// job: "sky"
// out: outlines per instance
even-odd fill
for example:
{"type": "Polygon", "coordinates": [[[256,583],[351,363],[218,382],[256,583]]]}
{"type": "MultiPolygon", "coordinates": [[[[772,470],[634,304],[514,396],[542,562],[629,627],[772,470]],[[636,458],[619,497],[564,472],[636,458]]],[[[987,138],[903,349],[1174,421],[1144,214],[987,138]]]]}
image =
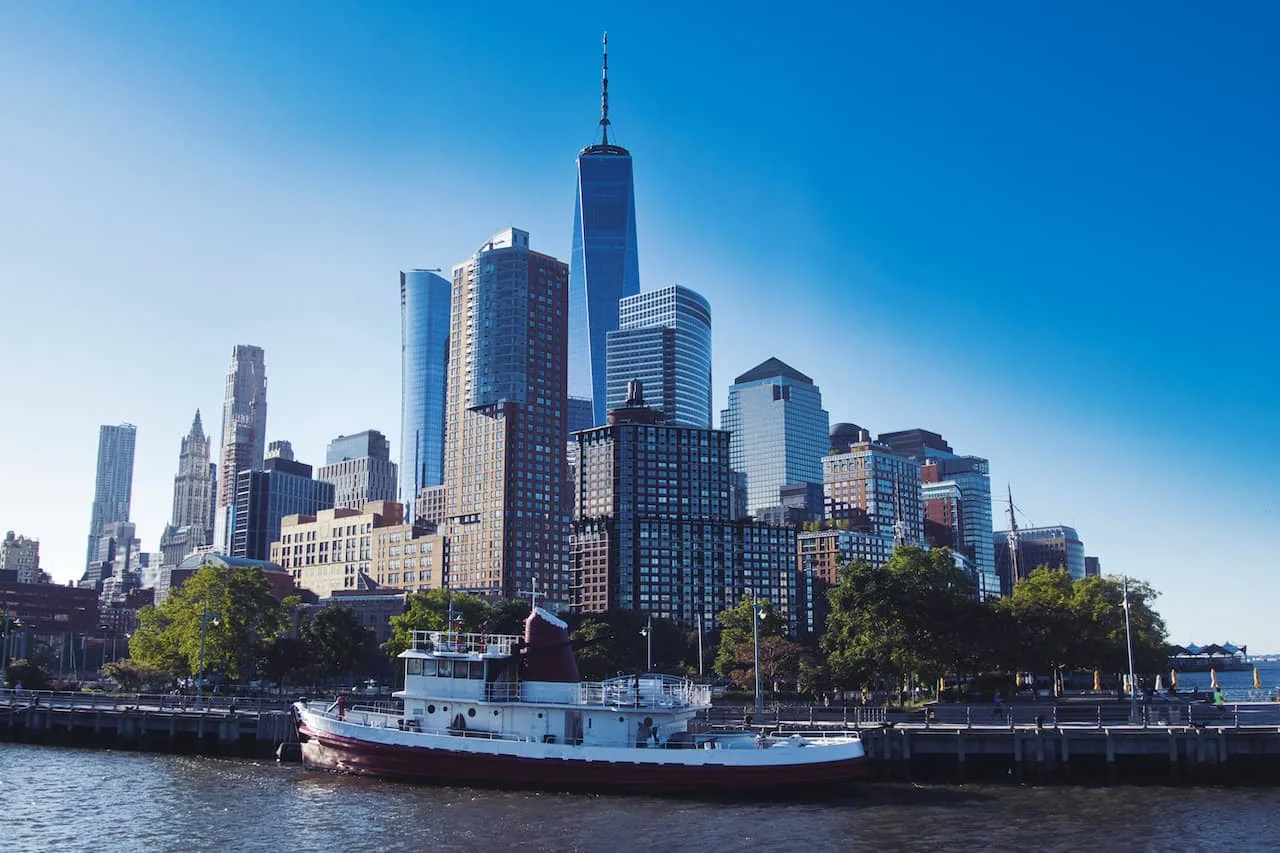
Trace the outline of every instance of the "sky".
{"type": "Polygon", "coordinates": [[[716,410],[735,376],[774,355],[816,379],[832,421],[853,421],[876,433],[921,426],[941,433],[958,452],[990,458],[996,517],[1011,486],[1021,525],[1071,524],[1105,571],[1150,581],[1174,642],[1246,642],[1253,651],[1280,651],[1278,505],[1267,449],[1279,447],[1280,94],[1280,7],[1260,1],[1210,7],[1193,2],[732,4],[449,4],[402,2],[0,1],[0,528],[40,539],[42,567],[63,583],[82,574],[100,423],[138,426],[132,517],[151,552],[169,516],[180,442],[197,408],[216,435],[232,346],[263,345],[268,373],[268,440],[289,439],[301,461],[319,464],[330,439],[371,427],[385,432],[398,459],[400,408],[398,271],[463,262],[494,232],[513,225],[531,231],[533,248],[569,259],[576,152],[598,137],[600,33],[609,31],[611,139],[633,151],[642,289],[682,283],[712,302],[716,410]]]}

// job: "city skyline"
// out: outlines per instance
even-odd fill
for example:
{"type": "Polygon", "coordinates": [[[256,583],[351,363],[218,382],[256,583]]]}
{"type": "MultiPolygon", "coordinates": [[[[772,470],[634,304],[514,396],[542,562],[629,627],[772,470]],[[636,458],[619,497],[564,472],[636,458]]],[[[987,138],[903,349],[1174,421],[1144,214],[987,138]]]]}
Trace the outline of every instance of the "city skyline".
{"type": "MultiPolygon", "coordinates": [[[[989,458],[997,519],[1004,484],[1012,482],[1028,526],[1071,525],[1107,570],[1151,581],[1176,643],[1225,639],[1280,650],[1280,637],[1263,603],[1276,505],[1240,444],[1210,439],[1224,433],[1276,438],[1272,383],[1279,370],[1265,326],[1276,305],[1266,247],[1277,221],[1276,114],[1262,82],[1278,73],[1263,36],[1276,26],[1273,10],[1236,10],[1208,24],[1192,10],[1136,5],[1099,20],[1087,10],[1012,9],[995,21],[937,5],[927,15],[863,10],[818,33],[798,11],[765,28],[750,9],[703,45],[710,19],[666,20],[621,11],[608,23],[627,120],[619,140],[636,152],[636,203],[646,289],[679,280],[706,296],[717,320],[713,392],[719,410],[734,373],[773,354],[815,378],[833,420],[935,430],[989,458]],[[1212,513],[1213,533],[1185,524],[1187,494],[1212,513]],[[796,53],[796,63],[753,62],[776,46],[796,53]],[[1201,443],[1213,449],[1197,471],[1179,461],[1201,443]],[[849,147],[829,158],[823,136],[849,147]],[[1220,599],[1204,602],[1206,571],[1220,599]]],[[[254,340],[272,353],[272,438],[289,435],[309,460],[353,419],[386,432],[399,452],[395,295],[384,285],[398,269],[446,264],[510,221],[530,229],[550,256],[569,257],[572,157],[592,128],[600,25],[529,12],[496,22],[484,38],[459,14],[390,6],[358,16],[227,3],[215,9],[105,9],[69,2],[76,15],[11,3],[0,45],[18,71],[0,84],[20,133],[0,142],[0,176],[23,203],[0,210],[0,287],[25,320],[0,346],[13,375],[9,399],[32,417],[7,427],[3,464],[24,493],[0,495],[0,526],[41,541],[41,566],[61,582],[76,577],[64,515],[91,505],[94,425],[125,420],[140,426],[132,513],[149,550],[172,505],[172,440],[188,429],[192,410],[214,411],[227,346],[254,340]],[[519,118],[476,116],[471,109],[498,79],[519,118]],[[130,323],[146,303],[149,332],[101,343],[103,322],[130,323]],[[411,62],[397,57],[421,35],[442,36],[440,54],[411,62]],[[522,50],[532,29],[554,49],[533,60],[522,50]],[[511,125],[538,126],[510,153],[511,125]],[[341,355],[318,347],[321,330],[344,342],[341,355]],[[354,388],[333,406],[328,387],[354,388]]]]}

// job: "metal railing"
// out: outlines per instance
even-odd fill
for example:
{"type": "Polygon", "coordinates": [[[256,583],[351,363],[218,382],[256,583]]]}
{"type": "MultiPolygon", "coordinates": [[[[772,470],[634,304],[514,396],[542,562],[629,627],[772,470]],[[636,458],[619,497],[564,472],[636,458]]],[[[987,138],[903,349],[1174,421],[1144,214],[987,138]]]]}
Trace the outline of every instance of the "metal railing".
{"type": "Polygon", "coordinates": [[[254,713],[283,711],[288,709],[292,701],[267,697],[210,696],[196,697],[176,694],[112,693],[34,690],[10,688],[0,688],[0,706],[45,707],[62,709],[111,710],[202,711],[219,711],[227,713],[254,713]]]}
{"type": "Polygon", "coordinates": [[[450,631],[414,631],[412,635],[412,646],[413,650],[432,652],[509,656],[513,647],[522,639],[514,635],[478,633],[466,633],[450,631]]]}

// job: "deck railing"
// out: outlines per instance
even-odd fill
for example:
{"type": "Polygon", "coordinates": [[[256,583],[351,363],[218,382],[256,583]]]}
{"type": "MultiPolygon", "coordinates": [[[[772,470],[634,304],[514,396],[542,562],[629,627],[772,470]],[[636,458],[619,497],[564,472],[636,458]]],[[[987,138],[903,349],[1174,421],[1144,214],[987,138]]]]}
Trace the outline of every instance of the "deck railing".
{"type": "Polygon", "coordinates": [[[521,638],[514,635],[479,633],[467,633],[451,631],[414,631],[412,637],[412,649],[420,651],[437,651],[435,652],[508,656],[515,645],[521,638]]]}

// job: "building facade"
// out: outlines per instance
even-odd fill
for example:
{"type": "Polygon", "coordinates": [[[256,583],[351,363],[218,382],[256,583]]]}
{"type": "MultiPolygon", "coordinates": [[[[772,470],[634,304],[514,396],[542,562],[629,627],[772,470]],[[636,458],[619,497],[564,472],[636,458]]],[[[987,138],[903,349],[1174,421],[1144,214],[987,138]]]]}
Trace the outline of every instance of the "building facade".
{"type": "Polygon", "coordinates": [[[100,427],[95,483],[94,499],[92,507],[90,528],[87,539],[86,565],[94,563],[99,539],[107,525],[118,522],[128,522],[130,514],[136,433],[136,426],[127,423],[118,425],[104,425],[100,427]]]}
{"type": "Polygon", "coordinates": [[[402,424],[399,474],[400,502],[405,505],[408,519],[413,520],[416,499],[423,488],[442,484],[444,480],[444,441],[449,330],[451,309],[451,283],[433,270],[411,270],[400,273],[402,336],[402,424]]]}
{"type": "Polygon", "coordinates": [[[666,422],[687,426],[712,428],[711,317],[709,302],[699,294],[678,284],[671,286],[626,297],[619,301],[619,330],[607,334],[607,406],[611,410],[625,405],[629,380],[638,379],[644,385],[648,406],[661,413],[666,422]]]}
{"type": "Polygon", "coordinates": [[[214,544],[220,550],[229,553],[231,548],[231,532],[235,524],[234,515],[240,471],[261,470],[266,450],[266,391],[265,356],[262,348],[250,345],[235,345],[225,384],[224,402],[215,516],[214,544]]]}
{"type": "Polygon", "coordinates": [[[230,556],[264,561],[269,559],[272,543],[280,539],[281,523],[286,516],[302,514],[312,515],[334,506],[334,484],[313,479],[311,466],[295,461],[287,442],[272,442],[274,455],[269,455],[260,471],[244,470],[238,474],[234,507],[230,556]]]}
{"type": "MultiPolygon", "coordinates": [[[[895,453],[886,446],[869,441],[849,445],[847,452],[823,457],[823,487],[826,518],[853,532],[877,538],[884,544],[876,553],[890,553],[897,544],[924,545],[924,520],[921,493],[920,463],[895,453]]],[[[869,560],[874,566],[885,561],[877,558],[869,560]]]]}
{"type": "Polygon", "coordinates": [[[577,177],[569,286],[569,395],[593,400],[593,425],[604,424],[607,412],[606,355],[607,334],[619,328],[619,299],[639,293],[639,281],[632,160],[629,150],[609,142],[607,49],[602,84],[601,142],[582,149],[577,159],[577,177]]]}
{"type": "Polygon", "coordinates": [[[636,382],[627,405],[610,412],[608,425],[576,433],[580,462],[571,549],[572,572],[571,605],[578,612],[599,612],[612,609],[643,611],[674,620],[687,627],[714,628],[719,612],[738,603],[748,590],[770,601],[788,623],[794,614],[794,529],[731,519],[730,435],[724,431],[666,424],[644,402],[636,382]]]}
{"type": "Polygon", "coordinates": [[[558,259],[530,250],[528,233],[512,227],[493,236],[467,262],[454,266],[446,434],[446,531],[450,542],[449,586],[456,589],[509,599],[530,588],[535,578],[553,601],[565,601],[568,589],[567,556],[568,511],[565,496],[567,289],[568,267],[558,259]]]}
{"type": "Polygon", "coordinates": [[[178,469],[174,479],[172,515],[161,536],[161,552],[163,565],[175,566],[188,554],[198,548],[212,543],[213,537],[216,479],[216,466],[210,462],[210,440],[204,433],[199,410],[197,410],[189,433],[181,439],[178,469]]]}
{"type": "Polygon", "coordinates": [[[731,465],[738,478],[740,510],[752,515],[781,503],[781,487],[792,484],[823,482],[823,457],[829,448],[829,415],[822,407],[821,392],[810,378],[774,357],[737,377],[729,391],[728,408],[721,411],[721,428],[731,433],[731,465]]]}
{"type": "Polygon", "coordinates": [[[338,437],[329,443],[326,452],[326,464],[316,471],[316,479],[332,483],[335,488],[335,506],[361,509],[370,501],[397,501],[399,497],[397,487],[397,467],[390,459],[390,443],[378,430],[367,430],[354,435],[338,437]]]}
{"type": "Polygon", "coordinates": [[[8,531],[0,545],[0,571],[13,572],[15,582],[25,584],[45,582],[44,573],[40,570],[39,551],[39,540],[17,535],[12,531],[8,531]]]}
{"type": "Polygon", "coordinates": [[[1075,529],[1065,525],[1048,526],[1017,529],[1016,534],[1016,563],[1011,555],[1009,531],[994,531],[994,538],[996,570],[1000,577],[1004,594],[1009,594],[1015,582],[1026,577],[1037,568],[1064,569],[1076,580],[1086,577],[1085,552],[1084,546],[1075,529]]]}
{"type": "Polygon", "coordinates": [[[383,585],[411,591],[439,588],[444,585],[447,551],[442,537],[434,534],[415,534],[413,525],[404,522],[402,507],[397,501],[369,502],[361,511],[343,507],[323,510],[313,515],[291,515],[282,520],[279,539],[270,546],[271,561],[290,573],[298,586],[322,597],[383,585]]]}

